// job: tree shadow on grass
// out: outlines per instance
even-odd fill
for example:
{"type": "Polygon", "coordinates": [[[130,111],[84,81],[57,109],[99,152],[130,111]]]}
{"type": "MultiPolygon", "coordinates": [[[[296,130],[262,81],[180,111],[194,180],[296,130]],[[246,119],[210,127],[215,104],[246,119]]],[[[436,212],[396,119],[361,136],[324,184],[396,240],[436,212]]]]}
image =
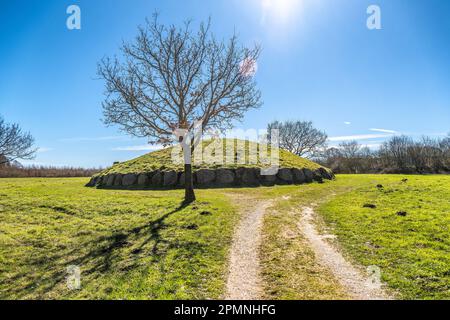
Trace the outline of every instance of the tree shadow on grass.
{"type": "MultiPolygon", "coordinates": [[[[205,251],[205,246],[198,242],[188,241],[183,241],[179,239],[170,240],[164,239],[161,235],[161,230],[167,228],[166,219],[185,208],[188,204],[183,203],[175,209],[148,223],[119,232],[109,236],[103,236],[83,244],[79,247],[70,251],[49,255],[42,254],[27,261],[25,266],[29,270],[35,270],[36,273],[29,274],[25,273],[17,274],[7,280],[11,288],[4,291],[1,295],[15,296],[19,297],[29,295],[44,297],[58,286],[65,282],[67,276],[66,267],[70,265],[80,266],[82,270],[82,278],[87,277],[91,281],[101,277],[110,271],[126,272],[138,266],[143,258],[150,257],[154,263],[163,263],[164,257],[169,250],[175,248],[194,255],[205,251]],[[124,258],[120,258],[120,252],[133,244],[134,249],[124,258]],[[24,277],[26,283],[21,288],[14,285],[15,280],[24,282],[24,277]],[[88,252],[79,257],[79,253],[83,250],[88,252]],[[65,257],[76,257],[68,260],[65,257]],[[39,274],[41,269],[46,269],[39,274]],[[146,248],[150,245],[150,251],[146,248]],[[47,269],[46,265],[51,265],[47,269]]],[[[164,265],[159,267],[164,269],[164,265]]]]}

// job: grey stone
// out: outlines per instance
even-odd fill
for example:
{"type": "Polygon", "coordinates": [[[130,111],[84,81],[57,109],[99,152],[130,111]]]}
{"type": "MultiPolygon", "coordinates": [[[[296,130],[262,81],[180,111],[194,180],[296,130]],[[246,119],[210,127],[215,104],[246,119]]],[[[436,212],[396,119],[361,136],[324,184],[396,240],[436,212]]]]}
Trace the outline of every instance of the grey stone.
{"type": "Polygon", "coordinates": [[[315,170],[313,173],[313,180],[319,182],[319,183],[323,183],[323,178],[320,171],[319,170],[315,170]]]}
{"type": "Polygon", "coordinates": [[[100,185],[100,187],[103,186],[104,182],[104,177],[101,176],[97,178],[95,184],[95,186],[99,187],[100,185]]]}
{"type": "Polygon", "coordinates": [[[215,175],[215,171],[207,169],[202,169],[196,172],[197,183],[200,185],[207,185],[213,183],[215,179],[216,173],[215,175]]]}
{"type": "Polygon", "coordinates": [[[270,185],[268,186],[275,185],[277,177],[275,176],[277,175],[260,175],[261,182],[265,185],[270,185]]]}
{"type": "Polygon", "coordinates": [[[151,185],[157,187],[161,186],[163,181],[163,175],[160,171],[156,171],[153,175],[151,179],[151,185]]]}
{"type": "Polygon", "coordinates": [[[306,182],[306,178],[304,173],[301,169],[295,168],[293,169],[292,170],[293,178],[295,183],[300,184],[304,183],[306,182]]]}
{"type": "Polygon", "coordinates": [[[140,186],[147,186],[149,183],[149,177],[148,175],[144,173],[145,174],[140,174],[138,177],[137,185],[138,184],[140,186]]]}
{"type": "Polygon", "coordinates": [[[135,174],[127,174],[123,176],[122,183],[123,186],[130,186],[134,185],[137,181],[137,175],[135,174]]]}
{"type": "Polygon", "coordinates": [[[115,176],[114,185],[115,186],[122,186],[123,175],[122,174],[118,174],[115,176]]]}
{"type": "Polygon", "coordinates": [[[176,171],[170,170],[172,171],[167,171],[163,173],[163,185],[167,187],[168,186],[173,186],[177,184],[178,178],[178,174],[176,171]]]}
{"type": "Polygon", "coordinates": [[[216,182],[223,185],[230,184],[234,183],[235,179],[235,175],[233,171],[225,169],[218,169],[216,172],[216,182]]]}
{"type": "Polygon", "coordinates": [[[285,168],[280,168],[278,172],[277,177],[283,181],[283,182],[288,183],[292,183],[293,181],[293,177],[291,169],[285,168]]]}
{"type": "Polygon", "coordinates": [[[235,170],[235,174],[236,180],[237,182],[242,183],[242,179],[245,171],[246,171],[246,168],[238,168],[235,170]]]}
{"type": "Polygon", "coordinates": [[[115,175],[113,174],[109,174],[111,175],[106,176],[106,183],[105,181],[106,186],[110,187],[114,185],[115,175]]]}
{"type": "Polygon", "coordinates": [[[243,172],[241,180],[243,185],[257,185],[260,183],[258,178],[257,177],[257,173],[258,169],[254,168],[245,168],[243,172]]]}
{"type": "Polygon", "coordinates": [[[305,180],[308,184],[309,183],[313,181],[313,172],[309,169],[305,169],[307,168],[303,169],[303,172],[305,176],[305,180]]]}
{"type": "Polygon", "coordinates": [[[318,169],[318,170],[320,174],[324,179],[333,180],[334,178],[334,176],[332,172],[325,169],[325,168],[322,167],[318,169]]]}

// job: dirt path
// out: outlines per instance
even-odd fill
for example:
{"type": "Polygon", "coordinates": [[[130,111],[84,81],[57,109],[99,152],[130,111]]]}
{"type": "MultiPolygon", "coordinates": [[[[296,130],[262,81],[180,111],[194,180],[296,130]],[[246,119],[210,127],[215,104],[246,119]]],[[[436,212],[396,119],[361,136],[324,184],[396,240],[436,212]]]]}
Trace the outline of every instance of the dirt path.
{"type": "Polygon", "coordinates": [[[342,256],[342,254],[326,240],[334,237],[330,235],[322,235],[318,233],[314,220],[315,214],[314,210],[310,206],[303,209],[301,221],[298,226],[310,244],[316,255],[317,260],[323,265],[330,269],[336,278],[352,298],[358,300],[369,300],[392,299],[382,288],[377,278],[371,278],[365,276],[342,256]],[[376,281],[371,281],[373,279],[376,281]]]}
{"type": "MultiPolygon", "coordinates": [[[[262,290],[260,274],[259,249],[261,242],[261,235],[263,222],[263,218],[267,208],[271,205],[271,201],[263,201],[250,208],[244,213],[239,226],[235,234],[231,251],[229,269],[229,273],[227,283],[225,299],[232,300],[251,300],[260,299],[262,295],[262,290]]],[[[256,200],[249,200],[248,205],[256,200]]]]}

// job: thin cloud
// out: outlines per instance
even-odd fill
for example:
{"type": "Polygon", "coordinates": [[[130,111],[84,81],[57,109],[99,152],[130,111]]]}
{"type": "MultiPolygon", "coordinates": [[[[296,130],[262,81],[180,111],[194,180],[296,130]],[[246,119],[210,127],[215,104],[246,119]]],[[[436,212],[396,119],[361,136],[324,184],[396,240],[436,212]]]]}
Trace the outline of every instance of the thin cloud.
{"type": "Polygon", "coordinates": [[[362,134],[360,135],[338,136],[334,137],[331,137],[327,140],[332,141],[346,141],[361,140],[365,140],[383,138],[387,138],[392,136],[392,134],[362,134]]]}
{"type": "Polygon", "coordinates": [[[345,121],[347,122],[344,122],[345,125],[351,125],[351,122],[345,121]]]}
{"type": "Polygon", "coordinates": [[[105,141],[122,141],[130,138],[126,137],[127,136],[104,136],[102,137],[80,137],[61,139],[58,141],[63,142],[86,142],[105,141]]]}
{"type": "Polygon", "coordinates": [[[368,130],[371,130],[369,131],[379,132],[393,134],[397,134],[398,132],[398,131],[386,129],[372,128],[368,130]]]}
{"type": "Polygon", "coordinates": [[[130,146],[118,147],[111,149],[114,151],[154,151],[163,149],[163,146],[161,145],[137,145],[135,146],[130,146]]]}

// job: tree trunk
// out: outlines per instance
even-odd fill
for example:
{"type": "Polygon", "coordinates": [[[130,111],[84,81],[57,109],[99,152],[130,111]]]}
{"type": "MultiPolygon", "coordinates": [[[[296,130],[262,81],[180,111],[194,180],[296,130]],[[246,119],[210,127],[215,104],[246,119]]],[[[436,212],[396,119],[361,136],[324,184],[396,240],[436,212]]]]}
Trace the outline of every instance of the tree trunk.
{"type": "Polygon", "coordinates": [[[185,182],[185,198],[184,202],[187,203],[191,203],[196,200],[196,199],[193,187],[193,182],[192,165],[190,164],[185,164],[184,168],[185,182]]]}

